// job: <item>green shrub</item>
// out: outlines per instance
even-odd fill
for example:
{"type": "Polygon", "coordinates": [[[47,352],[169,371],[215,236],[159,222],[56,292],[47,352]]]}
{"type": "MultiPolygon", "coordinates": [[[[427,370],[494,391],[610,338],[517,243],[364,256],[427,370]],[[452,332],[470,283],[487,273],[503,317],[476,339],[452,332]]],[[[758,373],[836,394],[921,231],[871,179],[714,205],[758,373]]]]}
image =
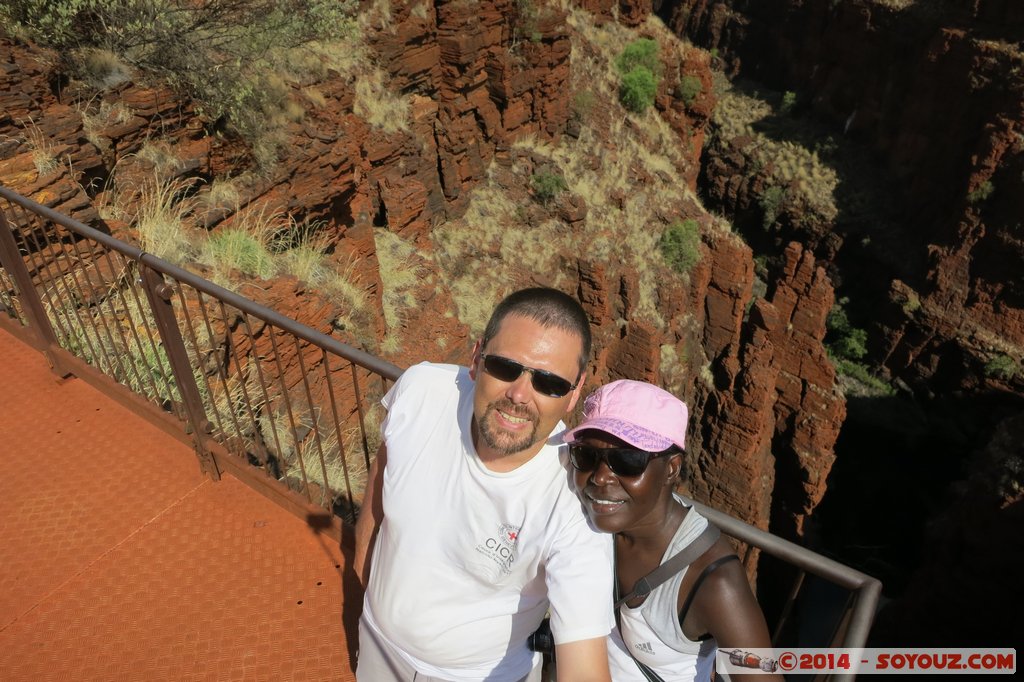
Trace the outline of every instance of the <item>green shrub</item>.
{"type": "Polygon", "coordinates": [[[858,360],[864,357],[867,353],[866,345],[867,339],[867,332],[863,329],[851,327],[848,332],[842,335],[832,343],[831,348],[834,354],[841,358],[852,360],[858,360]]]}
{"type": "Polygon", "coordinates": [[[786,197],[786,192],[784,188],[779,186],[769,186],[763,193],[758,201],[759,205],[763,212],[762,223],[765,230],[770,229],[777,219],[783,208],[786,197]]]}
{"type": "Polygon", "coordinates": [[[676,91],[676,95],[680,99],[687,105],[692,104],[702,91],[702,83],[698,77],[691,75],[685,75],[681,79],[676,91]]]}
{"type": "Polygon", "coordinates": [[[654,39],[641,38],[627,45],[615,60],[615,65],[620,74],[624,76],[632,71],[637,67],[644,67],[659,79],[662,74],[662,66],[659,56],[659,45],[654,39]]]}
{"type": "Polygon", "coordinates": [[[615,65],[621,76],[619,91],[620,101],[628,110],[638,114],[644,112],[654,101],[663,70],[659,55],[659,45],[655,40],[644,38],[629,43],[615,60],[615,65]]]}
{"type": "Polygon", "coordinates": [[[987,377],[1001,379],[1007,381],[1012,380],[1016,375],[1019,369],[1017,363],[1008,355],[1003,354],[994,358],[987,363],[984,368],[984,372],[987,377]]]}
{"type": "Polygon", "coordinates": [[[621,103],[630,111],[637,113],[642,113],[654,103],[658,85],[658,81],[655,75],[646,67],[638,66],[622,77],[619,92],[621,103]]]}
{"type": "Polygon", "coordinates": [[[921,308],[921,301],[918,295],[913,292],[909,292],[901,306],[901,308],[905,314],[912,315],[921,308]]]}
{"type": "Polygon", "coordinates": [[[837,371],[842,375],[851,378],[862,385],[861,394],[871,396],[891,396],[895,394],[895,389],[887,382],[873,375],[866,366],[860,363],[848,360],[839,360],[836,364],[837,371]]]}
{"type": "Polygon", "coordinates": [[[62,47],[74,38],[79,16],[97,9],[101,0],[8,0],[0,5],[0,23],[17,35],[29,37],[42,44],[62,47]]]}
{"type": "Polygon", "coordinates": [[[531,181],[535,196],[542,204],[546,205],[555,198],[558,194],[567,189],[567,184],[564,178],[559,174],[545,171],[532,176],[531,181]]]}
{"type": "Polygon", "coordinates": [[[843,297],[837,302],[829,313],[826,322],[827,333],[826,342],[829,353],[838,360],[859,361],[867,354],[867,332],[863,329],[853,326],[850,322],[844,306],[849,302],[849,298],[843,297]]]}
{"type": "Polygon", "coordinates": [[[791,91],[786,91],[783,95],[779,109],[779,112],[784,115],[790,114],[794,108],[797,102],[797,97],[795,92],[791,91]]]}
{"type": "Polygon", "coordinates": [[[988,180],[983,182],[974,190],[967,195],[968,202],[972,204],[976,204],[984,201],[989,198],[994,191],[994,186],[992,182],[988,180]]]}
{"type": "Polygon", "coordinates": [[[813,149],[814,153],[821,157],[831,157],[835,155],[839,148],[838,144],[833,136],[829,135],[823,140],[815,141],[813,149]]]}
{"type": "Polygon", "coordinates": [[[698,221],[691,219],[674,223],[663,232],[659,244],[659,248],[667,264],[676,271],[683,274],[688,273],[700,258],[700,227],[698,221]]]}

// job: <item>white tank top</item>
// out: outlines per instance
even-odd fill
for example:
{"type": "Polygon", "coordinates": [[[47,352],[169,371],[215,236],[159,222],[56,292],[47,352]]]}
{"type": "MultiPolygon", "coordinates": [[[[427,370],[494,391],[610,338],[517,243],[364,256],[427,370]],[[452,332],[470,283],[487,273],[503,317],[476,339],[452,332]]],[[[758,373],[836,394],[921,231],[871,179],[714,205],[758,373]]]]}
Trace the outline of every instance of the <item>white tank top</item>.
{"type": "MultiPolygon", "coordinates": [[[[714,640],[692,641],[684,635],[679,621],[677,608],[679,589],[687,568],[654,589],[640,606],[633,608],[623,605],[620,611],[620,628],[613,631],[609,637],[609,659],[613,682],[642,681],[646,679],[630,655],[649,667],[667,682],[709,681],[714,665],[717,646],[714,640]]],[[[661,559],[664,562],[691,544],[709,524],[695,509],[690,508],[661,559]]]]}

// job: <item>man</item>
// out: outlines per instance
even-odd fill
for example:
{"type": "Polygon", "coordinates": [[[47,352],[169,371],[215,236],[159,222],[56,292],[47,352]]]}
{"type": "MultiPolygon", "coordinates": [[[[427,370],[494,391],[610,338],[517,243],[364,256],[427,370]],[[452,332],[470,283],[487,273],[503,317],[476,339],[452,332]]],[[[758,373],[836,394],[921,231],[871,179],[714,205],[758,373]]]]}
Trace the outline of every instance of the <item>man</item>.
{"type": "Polygon", "coordinates": [[[473,348],[471,368],[423,363],[407,370],[382,401],[389,413],[382,426],[384,441],[369,474],[366,496],[356,527],[355,570],[366,587],[357,677],[362,682],[441,680],[539,681],[540,657],[529,650],[526,641],[550,608],[559,682],[609,681],[605,639],[613,624],[611,605],[611,543],[591,528],[571,487],[559,448],[562,416],[571,411],[580,397],[591,340],[586,316],[574,299],[553,289],[535,288],[514,292],[497,306],[482,337],[473,348]]]}

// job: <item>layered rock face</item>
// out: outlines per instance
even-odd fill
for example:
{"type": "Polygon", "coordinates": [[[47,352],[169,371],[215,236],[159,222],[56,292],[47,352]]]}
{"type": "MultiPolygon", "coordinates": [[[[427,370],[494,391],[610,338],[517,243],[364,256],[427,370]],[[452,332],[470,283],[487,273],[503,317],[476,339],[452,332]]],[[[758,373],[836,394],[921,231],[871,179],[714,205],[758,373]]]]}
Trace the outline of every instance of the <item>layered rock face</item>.
{"type": "Polygon", "coordinates": [[[584,304],[596,325],[596,383],[622,378],[665,382],[664,347],[680,348],[689,361],[684,370],[684,387],[678,389],[691,407],[694,420],[688,435],[690,453],[689,490],[694,496],[760,527],[796,539],[802,534],[804,521],[824,495],[826,478],[834,458],[833,447],[845,414],[845,401],[836,386],[834,371],[824,351],[825,318],[832,304],[832,287],[812,255],[794,243],[786,251],[786,266],[766,298],[752,301],[753,267],[749,248],[734,236],[717,234],[706,241],[706,255],[692,276],[690,290],[666,283],[658,288],[665,314],[691,319],[691,327],[667,335],[639,322],[620,328],[610,320],[627,314],[636,284],[630,274],[607,267],[580,268],[584,304]]]}
{"type": "MultiPolygon", "coordinates": [[[[838,3],[764,2],[703,2],[684,0],[661,3],[658,12],[673,30],[719,52],[727,70],[797,94],[817,116],[831,121],[841,134],[869,148],[899,189],[898,232],[879,242],[886,252],[869,255],[881,267],[856,277],[872,280],[869,286],[887,293],[888,302],[876,319],[877,345],[874,356],[895,376],[933,390],[995,388],[1024,392],[1024,371],[1013,379],[984,373],[986,363],[1003,354],[1020,363],[1024,350],[1024,304],[1015,266],[1024,260],[1020,221],[1024,198],[1024,79],[1019,37],[1024,26],[1022,5],[1001,0],[971,3],[904,3],[903,7],[871,0],[838,3]]],[[[827,241],[829,258],[840,248],[835,236],[827,241]]],[[[741,195],[731,199],[740,211],[750,202],[741,195]]]]}
{"type": "Polygon", "coordinates": [[[812,255],[794,242],[785,251],[785,264],[767,297],[753,301],[747,321],[742,321],[743,308],[734,304],[749,299],[753,273],[748,263],[743,273],[732,269],[739,260],[727,252],[716,260],[706,299],[705,348],[712,353],[713,387],[699,393],[697,402],[701,416],[701,459],[695,490],[723,507],[749,510],[743,515],[757,520],[781,534],[796,538],[803,534],[803,521],[825,494],[826,478],[834,460],[833,447],[845,414],[845,401],[835,385],[835,373],[822,345],[825,318],[832,305],[832,286],[812,255]],[[746,296],[729,297],[740,287],[747,287],[746,296]]]}
{"type": "MultiPolygon", "coordinates": [[[[528,19],[518,16],[514,0],[479,3],[454,1],[435,4],[424,17],[413,16],[409,5],[395,9],[393,31],[381,30],[369,41],[393,79],[394,88],[418,94],[417,106],[427,115],[416,117],[424,126],[413,136],[431,146],[420,154],[425,164],[420,174],[433,178],[415,179],[413,172],[396,178],[394,160],[378,157],[369,181],[371,187],[384,181],[396,186],[423,184],[428,197],[439,194],[424,216],[416,218],[398,217],[399,224],[415,221],[421,234],[427,232],[432,221],[464,206],[463,194],[481,180],[497,148],[506,146],[517,137],[532,133],[555,137],[563,131],[568,115],[569,41],[563,13],[550,11],[528,19]]],[[[389,196],[399,214],[409,212],[409,187],[389,196]]],[[[388,204],[384,196],[375,196],[370,192],[370,201],[388,204]]],[[[406,161],[414,154],[402,153],[406,161]]]]}
{"type": "MultiPolygon", "coordinates": [[[[373,335],[398,334],[404,342],[389,358],[402,365],[426,359],[465,362],[472,339],[454,315],[451,292],[440,286],[432,236],[437,226],[461,214],[495,158],[506,163],[510,145],[528,135],[558,140],[570,120],[572,54],[564,11],[554,7],[524,18],[514,0],[428,3],[424,12],[397,5],[387,25],[371,31],[367,42],[394,84],[411,99],[408,128],[388,133],[354,112],[354,84],[335,74],[316,84],[325,102],[288,127],[282,158],[268,173],[251,176],[241,187],[240,206],[267,204],[302,219],[324,221],[334,230],[333,253],[353,258],[363,286],[376,303],[373,335]],[[385,330],[376,232],[387,230],[416,246],[421,276],[404,308],[400,328],[385,330]]],[[[822,345],[825,317],[832,303],[832,289],[810,250],[790,245],[764,299],[754,301],[752,252],[735,235],[711,226],[714,220],[694,201],[673,210],[703,223],[702,260],[686,280],[659,263],[655,302],[663,327],[632,319],[642,297],[636,272],[580,253],[558,253],[559,273],[520,271],[503,289],[553,283],[580,296],[594,327],[596,345],[589,386],[622,376],[670,384],[693,407],[691,490],[697,496],[759,526],[794,538],[802,534],[803,520],[821,499],[845,405],[822,345]]],[[[175,153],[177,175],[205,179],[235,174],[249,161],[248,150],[238,142],[210,135],[190,104],[175,101],[170,93],[129,82],[104,95],[105,102],[129,102],[122,117],[113,108],[87,132],[67,93],[49,86],[61,77],[39,51],[8,40],[0,46],[3,56],[0,131],[4,136],[3,182],[18,191],[79,219],[130,238],[128,223],[98,220],[96,204],[117,163],[122,182],[150,174],[152,164],[134,157],[149,136],[160,136],[175,153]],[[67,168],[38,171],[34,166],[28,119],[72,162],[67,168]]],[[[703,139],[714,102],[708,54],[691,50],[680,62],[665,64],[673,79],[686,72],[702,82],[702,95],[685,106],[663,84],[655,106],[689,159],[682,182],[695,188],[703,139]]],[[[284,313],[355,343],[359,339],[327,323],[337,315],[337,303],[321,298],[300,281],[278,280],[258,298],[284,313]]],[[[617,15],[626,24],[640,26],[650,14],[650,6],[583,2],[606,21],[617,15]]],[[[578,196],[561,204],[557,212],[570,226],[586,219],[587,204],[578,196]]],[[[232,221],[230,211],[210,211],[200,222],[213,232],[232,221]]],[[[649,171],[634,167],[632,176],[640,183],[649,171]]],[[[595,148],[590,163],[599,168],[602,150],[595,148]]]]}

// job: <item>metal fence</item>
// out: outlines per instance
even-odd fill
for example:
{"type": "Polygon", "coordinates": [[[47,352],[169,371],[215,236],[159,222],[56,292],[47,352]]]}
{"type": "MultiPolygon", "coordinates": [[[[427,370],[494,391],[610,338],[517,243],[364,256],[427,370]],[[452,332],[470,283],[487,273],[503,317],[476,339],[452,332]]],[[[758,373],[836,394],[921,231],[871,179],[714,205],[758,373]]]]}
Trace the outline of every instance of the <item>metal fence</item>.
{"type": "Polygon", "coordinates": [[[354,521],[371,456],[379,439],[380,398],[401,369],[100,232],[0,187],[0,302],[13,329],[44,353],[58,373],[79,375],[109,390],[111,380],[131,391],[133,404],[194,445],[203,470],[216,478],[226,468],[256,481],[266,492],[279,493],[292,504],[316,504],[344,520],[354,521]],[[254,479],[253,469],[265,475],[254,479]]]}
{"type": "MultiPolygon", "coordinates": [[[[746,547],[742,562],[748,567],[757,551],[776,558],[793,569],[794,577],[781,612],[774,625],[772,636],[773,644],[790,643],[796,638],[782,638],[806,583],[807,574],[816,576],[844,590],[846,594],[839,616],[832,624],[831,632],[818,634],[814,646],[835,646],[853,648],[864,647],[881,593],[881,582],[845,565],[778,537],[719,511],[684,497],[687,503],[692,505],[726,534],[736,539],[746,547]]],[[[837,674],[834,679],[846,679],[837,674]]]]}
{"type": "MultiPolygon", "coordinates": [[[[202,468],[216,479],[225,468],[301,514],[313,504],[331,512],[332,525],[340,529],[355,520],[371,458],[377,447],[381,397],[402,370],[114,238],[0,187],[0,324],[44,352],[56,373],[77,375],[194,446],[202,468]]],[[[846,601],[826,640],[833,646],[858,647],[865,643],[882,586],[876,579],[710,508],[693,503],[705,515],[748,548],[744,562],[753,561],[755,548],[794,568],[795,576],[784,608],[774,627],[774,640],[782,636],[809,572],[847,591],[846,601]]]]}

